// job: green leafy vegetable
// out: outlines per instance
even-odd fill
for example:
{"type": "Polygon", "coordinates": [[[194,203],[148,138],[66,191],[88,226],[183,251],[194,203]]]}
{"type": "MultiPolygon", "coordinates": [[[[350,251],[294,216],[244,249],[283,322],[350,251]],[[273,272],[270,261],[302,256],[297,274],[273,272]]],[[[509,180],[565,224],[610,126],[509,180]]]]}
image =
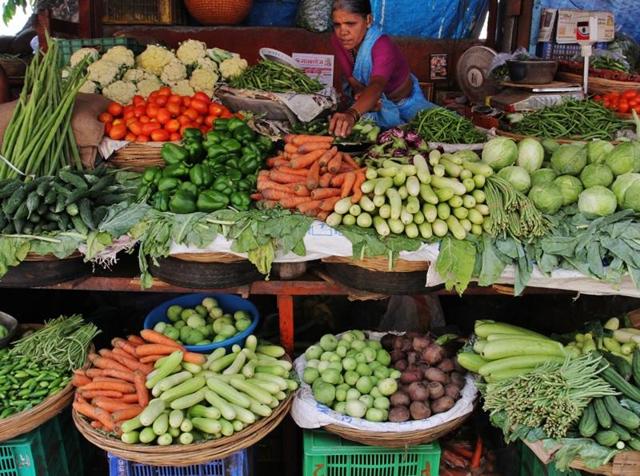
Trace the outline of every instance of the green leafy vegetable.
{"type": "Polygon", "coordinates": [[[447,290],[455,289],[461,295],[467,287],[472,278],[475,266],[476,256],[476,248],[475,244],[467,240],[460,240],[447,236],[441,241],[439,254],[436,263],[436,269],[445,282],[445,286],[447,290]]]}

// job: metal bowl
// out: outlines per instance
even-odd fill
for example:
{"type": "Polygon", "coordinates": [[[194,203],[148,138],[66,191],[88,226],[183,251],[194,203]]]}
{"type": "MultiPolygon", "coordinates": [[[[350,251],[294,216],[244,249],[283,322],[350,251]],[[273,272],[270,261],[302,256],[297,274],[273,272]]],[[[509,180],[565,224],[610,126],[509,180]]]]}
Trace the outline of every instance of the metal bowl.
{"type": "Polygon", "coordinates": [[[0,339],[0,348],[6,347],[12,339],[16,332],[18,325],[18,321],[13,317],[5,313],[0,311],[0,324],[7,328],[8,333],[6,337],[0,339]]]}
{"type": "Polygon", "coordinates": [[[507,64],[509,69],[509,74],[511,81],[519,83],[532,84],[546,84],[553,81],[558,68],[558,62],[551,60],[507,60],[507,64]]]}

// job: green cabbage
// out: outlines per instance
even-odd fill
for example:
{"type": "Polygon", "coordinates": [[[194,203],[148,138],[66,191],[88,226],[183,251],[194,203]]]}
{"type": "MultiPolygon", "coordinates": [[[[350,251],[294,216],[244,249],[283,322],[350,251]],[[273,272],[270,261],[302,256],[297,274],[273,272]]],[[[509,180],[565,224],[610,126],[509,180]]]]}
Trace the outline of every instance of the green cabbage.
{"type": "Polygon", "coordinates": [[[553,183],[559,187],[563,197],[563,205],[566,206],[576,202],[580,194],[584,190],[581,181],[576,177],[569,175],[563,175],[556,178],[553,183]]]}
{"type": "Polygon", "coordinates": [[[640,173],[627,173],[617,177],[611,188],[616,197],[618,205],[622,208],[624,208],[625,196],[627,191],[635,182],[640,181],[640,173]]]}
{"type": "Polygon", "coordinates": [[[624,195],[624,199],[621,208],[626,209],[631,209],[637,212],[640,212],[640,181],[635,181],[629,186],[624,195]]]}
{"type": "Polygon", "coordinates": [[[601,164],[605,163],[606,158],[611,152],[614,148],[614,145],[606,141],[598,139],[588,143],[587,148],[587,152],[588,162],[592,164],[595,163],[601,164]]]}
{"type": "Polygon", "coordinates": [[[555,214],[563,206],[563,195],[560,188],[552,182],[545,183],[533,186],[529,192],[528,196],[539,210],[547,214],[555,214]]]}
{"type": "Polygon", "coordinates": [[[617,207],[616,197],[612,191],[605,187],[597,185],[583,191],[579,196],[578,205],[578,210],[588,218],[594,218],[606,216],[613,214],[617,207]]]}
{"type": "Polygon", "coordinates": [[[580,178],[585,188],[589,188],[593,186],[599,185],[607,187],[613,182],[614,177],[612,171],[607,165],[600,163],[593,163],[586,166],[580,174],[580,178]]]}
{"type": "Polygon", "coordinates": [[[518,157],[518,147],[514,141],[505,137],[496,137],[486,143],[482,152],[482,160],[491,166],[495,171],[514,164],[518,157]]]}
{"type": "Polygon", "coordinates": [[[580,144],[566,144],[560,146],[553,154],[551,158],[551,167],[561,175],[578,175],[586,165],[587,161],[587,154],[586,147],[580,144]]]}
{"type": "Polygon", "coordinates": [[[610,154],[606,158],[605,162],[616,176],[625,174],[631,172],[640,172],[640,145],[636,142],[625,142],[616,146],[610,154]]]}
{"type": "Polygon", "coordinates": [[[540,142],[532,138],[526,138],[518,143],[518,154],[517,165],[524,168],[527,172],[531,173],[540,168],[544,159],[544,149],[540,142]]]}
{"type": "Polygon", "coordinates": [[[527,193],[531,186],[531,179],[528,172],[523,167],[517,166],[509,166],[502,169],[498,172],[498,176],[499,176],[510,182],[513,187],[518,191],[523,193],[527,193]]]}
{"type": "Polygon", "coordinates": [[[533,186],[545,183],[552,182],[558,175],[554,169],[548,168],[542,168],[535,171],[531,174],[531,181],[533,186]]]}
{"type": "Polygon", "coordinates": [[[481,160],[477,153],[472,150],[468,149],[457,150],[452,156],[457,157],[464,160],[468,160],[474,162],[481,160]]]}

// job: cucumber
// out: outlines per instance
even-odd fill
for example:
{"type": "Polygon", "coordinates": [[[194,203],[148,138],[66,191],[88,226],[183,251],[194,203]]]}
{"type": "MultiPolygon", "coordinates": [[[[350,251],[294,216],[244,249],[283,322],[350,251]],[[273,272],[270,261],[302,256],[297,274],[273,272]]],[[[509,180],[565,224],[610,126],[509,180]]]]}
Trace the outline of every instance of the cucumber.
{"type": "MultiPolygon", "coordinates": [[[[207,381],[207,386],[216,393],[231,403],[233,403],[243,408],[249,408],[251,403],[248,397],[234,388],[235,386],[230,385],[218,378],[209,378],[207,381]]],[[[241,380],[236,377],[233,379],[236,383],[241,380]]],[[[221,408],[217,408],[222,411],[220,412],[225,416],[221,408]]],[[[217,407],[218,406],[212,403],[212,405],[217,407]]],[[[225,418],[229,420],[234,418],[225,418]]]]}
{"type": "Polygon", "coordinates": [[[621,406],[616,397],[612,396],[605,396],[603,399],[607,410],[615,422],[629,429],[634,430],[640,427],[640,418],[632,412],[621,406]]]}
{"type": "Polygon", "coordinates": [[[632,372],[633,380],[636,385],[640,385],[640,349],[636,349],[633,354],[632,365],[632,372]]]}
{"type": "Polygon", "coordinates": [[[201,389],[207,384],[203,377],[197,376],[179,384],[167,390],[160,395],[160,399],[168,403],[169,403],[179,398],[193,394],[201,389]]]}
{"type": "Polygon", "coordinates": [[[597,432],[598,428],[598,422],[595,411],[592,404],[589,404],[585,409],[580,421],[579,425],[579,429],[580,435],[587,438],[593,436],[597,432]]]}
{"type": "Polygon", "coordinates": [[[216,434],[221,432],[221,426],[219,421],[206,418],[196,417],[191,420],[195,428],[205,433],[212,434],[216,434]]]}
{"type": "Polygon", "coordinates": [[[206,401],[213,407],[219,410],[222,416],[223,417],[228,420],[232,420],[236,418],[236,413],[231,405],[212,390],[207,389],[204,393],[206,401]]]}
{"type": "Polygon", "coordinates": [[[166,407],[166,402],[160,399],[152,399],[149,403],[145,409],[141,412],[139,416],[139,420],[142,425],[147,427],[151,426],[156,419],[162,414],[166,407]]]}
{"type": "Polygon", "coordinates": [[[142,430],[139,434],[139,440],[141,443],[148,444],[156,440],[157,436],[151,427],[147,427],[142,430]]]}
{"type": "Polygon", "coordinates": [[[620,425],[616,423],[612,423],[611,431],[613,431],[617,433],[619,437],[619,439],[626,442],[630,440],[631,438],[631,434],[625,428],[620,425]]]}
{"type": "Polygon", "coordinates": [[[614,354],[610,352],[603,352],[602,354],[604,357],[616,370],[625,380],[629,380],[632,374],[632,366],[626,359],[614,354]]]}
{"type": "Polygon", "coordinates": [[[640,403],[640,389],[628,382],[617,372],[609,366],[600,373],[601,377],[627,397],[640,403]]]}
{"type": "Polygon", "coordinates": [[[626,408],[630,410],[637,415],[640,416],[640,403],[634,401],[629,399],[621,399],[621,404],[626,408]]]}
{"type": "Polygon", "coordinates": [[[595,411],[598,422],[601,427],[607,429],[611,428],[612,424],[612,417],[608,412],[606,408],[605,404],[602,398],[597,398],[592,400],[593,407],[595,411]]]}
{"type": "Polygon", "coordinates": [[[605,430],[599,432],[595,434],[595,439],[599,444],[604,446],[611,447],[615,446],[620,439],[617,433],[613,431],[609,430],[605,430]]]}
{"type": "Polygon", "coordinates": [[[632,449],[636,451],[640,451],[640,439],[635,437],[632,437],[627,443],[632,449]]]}
{"type": "Polygon", "coordinates": [[[474,352],[460,352],[457,356],[457,360],[460,366],[472,372],[477,373],[482,366],[488,362],[474,352]]]}
{"type": "Polygon", "coordinates": [[[158,437],[168,432],[169,427],[169,418],[167,413],[163,412],[153,423],[152,428],[154,432],[158,437]]]}
{"type": "Polygon", "coordinates": [[[474,330],[475,334],[480,337],[485,338],[492,334],[509,334],[531,336],[548,339],[546,336],[530,330],[517,326],[505,323],[479,320],[475,322],[474,330]]]}
{"type": "Polygon", "coordinates": [[[481,353],[482,357],[488,360],[496,360],[501,358],[528,355],[547,355],[552,356],[565,357],[565,352],[563,346],[558,342],[549,340],[549,342],[526,339],[520,339],[516,336],[513,338],[506,339],[489,342],[488,341],[481,353]]]}
{"type": "Polygon", "coordinates": [[[172,409],[184,410],[189,408],[199,403],[205,399],[204,389],[200,389],[194,393],[187,395],[183,396],[172,401],[170,405],[172,409]]]}

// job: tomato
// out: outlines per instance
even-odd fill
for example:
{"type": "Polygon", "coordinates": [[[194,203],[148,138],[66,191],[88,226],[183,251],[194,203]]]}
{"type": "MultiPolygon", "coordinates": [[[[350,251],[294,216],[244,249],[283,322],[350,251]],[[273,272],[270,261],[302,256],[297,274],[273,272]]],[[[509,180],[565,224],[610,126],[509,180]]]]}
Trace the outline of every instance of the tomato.
{"type": "Polygon", "coordinates": [[[210,97],[206,94],[202,92],[197,92],[192,96],[192,100],[200,100],[208,104],[212,101],[211,100],[210,97]]]}
{"type": "Polygon", "coordinates": [[[191,98],[186,96],[182,98],[182,104],[187,107],[189,107],[191,102],[191,98]]]}
{"type": "Polygon", "coordinates": [[[173,141],[180,141],[181,139],[181,134],[177,132],[174,132],[170,134],[170,140],[173,141]]]}
{"type": "Polygon", "coordinates": [[[132,124],[138,121],[137,120],[136,118],[131,118],[127,119],[123,119],[126,126],[129,128],[131,124],[132,124]]]}
{"type": "Polygon", "coordinates": [[[603,97],[599,95],[597,95],[593,97],[593,100],[597,102],[601,102],[603,99],[603,97]]]}
{"type": "Polygon", "coordinates": [[[158,90],[151,92],[147,99],[147,102],[153,102],[158,96],[158,90]]]}
{"type": "Polygon", "coordinates": [[[621,99],[618,105],[617,111],[621,113],[627,113],[629,110],[629,104],[626,99],[621,99]]]}
{"type": "Polygon", "coordinates": [[[103,112],[98,116],[98,120],[103,123],[105,123],[112,122],[114,118],[113,117],[109,112],[103,112]]]}
{"type": "Polygon", "coordinates": [[[136,135],[132,133],[127,133],[124,140],[131,142],[136,140],[136,135]]]}
{"type": "Polygon", "coordinates": [[[168,99],[168,103],[181,105],[182,103],[182,97],[178,95],[170,95],[168,99]]]}
{"type": "Polygon", "coordinates": [[[198,116],[195,120],[194,118],[194,123],[198,125],[202,125],[204,122],[204,117],[202,116],[198,116]]]}
{"type": "Polygon", "coordinates": [[[162,129],[158,129],[151,132],[150,137],[151,141],[156,142],[164,142],[168,141],[170,137],[170,133],[169,132],[162,129]]]}
{"type": "Polygon", "coordinates": [[[111,122],[106,122],[104,126],[104,134],[108,136],[113,126],[111,122]]]}
{"type": "Polygon", "coordinates": [[[132,119],[132,118],[136,118],[134,110],[129,110],[124,113],[124,116],[123,116],[125,120],[132,119]]]}
{"type": "Polygon", "coordinates": [[[157,121],[161,124],[165,124],[171,119],[171,115],[169,111],[168,110],[164,108],[160,108],[157,113],[156,117],[157,121]]]}
{"type": "Polygon", "coordinates": [[[157,115],[159,109],[160,109],[157,105],[153,104],[149,104],[146,109],[146,115],[150,117],[151,118],[155,118],[157,115]]]}
{"type": "Polygon", "coordinates": [[[211,129],[208,127],[203,125],[199,127],[200,131],[204,134],[205,134],[211,129]]]}
{"type": "Polygon", "coordinates": [[[226,110],[225,111],[224,110],[220,116],[220,118],[225,119],[229,119],[234,117],[234,116],[230,111],[226,110]]]}
{"type": "Polygon", "coordinates": [[[115,125],[125,124],[124,120],[119,118],[120,119],[114,119],[112,122],[112,123],[115,127],[115,125]]]}
{"type": "Polygon", "coordinates": [[[629,91],[625,91],[622,95],[622,97],[628,99],[632,99],[636,97],[637,96],[637,92],[634,90],[627,90],[629,91]]]}
{"type": "Polygon", "coordinates": [[[183,126],[190,123],[191,121],[191,119],[184,115],[181,115],[177,117],[178,122],[183,126]]]}
{"type": "Polygon", "coordinates": [[[166,106],[166,105],[168,102],[168,97],[166,96],[158,96],[155,100],[154,102],[157,106],[162,107],[166,106]]]}
{"type": "Polygon", "coordinates": [[[170,96],[172,93],[171,88],[167,86],[163,86],[165,87],[161,87],[157,92],[159,96],[170,96]]]}
{"type": "Polygon", "coordinates": [[[117,117],[123,114],[123,106],[115,101],[111,101],[113,102],[110,102],[107,108],[108,112],[115,117],[117,117]]]}
{"type": "Polygon", "coordinates": [[[142,134],[142,128],[143,124],[138,121],[132,122],[134,123],[129,124],[129,130],[134,134],[137,136],[142,134]]]}
{"type": "Polygon", "coordinates": [[[634,98],[629,99],[628,104],[629,104],[629,108],[632,109],[638,104],[640,103],[640,98],[636,97],[634,98]]]}
{"type": "Polygon", "coordinates": [[[638,114],[640,114],[640,103],[638,106],[637,104],[634,108],[634,111],[638,114]]]}
{"type": "Polygon", "coordinates": [[[149,122],[149,123],[143,125],[142,128],[142,134],[145,135],[150,135],[152,132],[161,128],[161,125],[156,122],[156,123],[149,122]]]}
{"type": "Polygon", "coordinates": [[[207,114],[209,110],[208,103],[203,101],[199,99],[192,99],[190,106],[193,109],[198,113],[202,115],[206,115],[207,114]]]}
{"type": "Polygon", "coordinates": [[[176,119],[170,119],[169,121],[164,124],[164,129],[170,132],[175,132],[179,131],[181,126],[180,122],[176,119]]]}
{"type": "Polygon", "coordinates": [[[206,117],[204,121],[204,124],[210,127],[212,127],[214,122],[217,118],[213,115],[210,115],[206,117]]]}
{"type": "Polygon", "coordinates": [[[140,106],[136,106],[134,110],[135,117],[139,117],[138,118],[146,114],[146,110],[145,106],[139,105],[140,106]]]}
{"type": "Polygon", "coordinates": [[[148,116],[144,115],[140,117],[139,120],[141,123],[145,124],[150,122],[150,118],[148,116]]]}
{"type": "Polygon", "coordinates": [[[146,101],[145,100],[142,96],[138,95],[135,95],[132,100],[132,104],[135,106],[144,106],[146,105],[146,101]]]}
{"type": "Polygon", "coordinates": [[[223,106],[218,103],[213,102],[209,106],[209,114],[213,116],[218,117],[223,111],[223,106]]]}
{"type": "Polygon", "coordinates": [[[241,120],[244,120],[244,115],[242,113],[238,112],[234,114],[235,117],[241,120]]]}
{"type": "Polygon", "coordinates": [[[184,112],[184,116],[188,117],[192,121],[199,117],[199,115],[198,113],[195,109],[189,108],[184,112]]]}
{"type": "Polygon", "coordinates": [[[120,140],[124,139],[127,134],[127,129],[125,125],[123,124],[114,124],[109,133],[109,137],[112,139],[116,140],[120,140]]]}
{"type": "Polygon", "coordinates": [[[139,142],[144,143],[149,142],[149,137],[144,135],[140,135],[136,137],[136,142],[139,142]]]}
{"type": "Polygon", "coordinates": [[[174,103],[167,103],[166,108],[172,116],[172,117],[176,117],[181,114],[180,107],[180,106],[174,103]]]}

